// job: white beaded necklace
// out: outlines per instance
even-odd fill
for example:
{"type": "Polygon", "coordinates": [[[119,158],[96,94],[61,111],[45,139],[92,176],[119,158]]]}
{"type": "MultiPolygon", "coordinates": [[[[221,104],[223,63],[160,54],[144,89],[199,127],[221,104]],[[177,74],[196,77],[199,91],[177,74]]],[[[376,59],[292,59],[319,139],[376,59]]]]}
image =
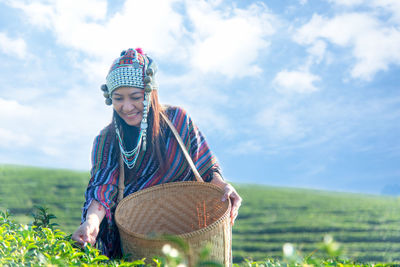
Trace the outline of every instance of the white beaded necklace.
{"type": "Polygon", "coordinates": [[[119,147],[124,161],[128,168],[131,169],[134,167],[139,154],[142,142],[143,132],[144,131],[140,131],[137,141],[136,147],[130,151],[126,151],[124,147],[122,138],[115,119],[114,118],[114,123],[115,129],[118,139],[119,147]]]}

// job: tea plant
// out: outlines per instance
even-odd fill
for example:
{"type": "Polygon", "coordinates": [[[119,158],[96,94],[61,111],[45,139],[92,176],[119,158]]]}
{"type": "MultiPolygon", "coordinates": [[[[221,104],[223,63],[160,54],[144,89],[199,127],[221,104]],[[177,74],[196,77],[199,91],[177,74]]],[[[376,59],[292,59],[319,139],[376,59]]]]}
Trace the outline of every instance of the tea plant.
{"type": "Polygon", "coordinates": [[[54,226],[58,226],[58,224],[56,223],[51,223],[52,218],[53,219],[56,219],[56,216],[53,214],[48,213],[48,208],[39,206],[35,206],[36,212],[32,213],[32,217],[34,218],[32,225],[37,227],[40,228],[48,228],[53,229],[54,226]]]}
{"type": "MultiPolygon", "coordinates": [[[[54,227],[58,224],[50,222],[57,217],[49,213],[47,208],[37,207],[37,211],[33,214],[34,221],[29,225],[25,225],[17,224],[11,217],[8,211],[0,211],[0,266],[87,266],[159,266],[179,267],[186,266],[187,260],[187,254],[178,252],[178,250],[167,245],[163,248],[164,256],[162,257],[151,259],[146,263],[144,259],[128,262],[124,259],[111,260],[104,255],[100,255],[100,251],[89,244],[82,248],[76,245],[70,236],[54,227]]],[[[202,254],[200,258],[199,266],[221,266],[215,263],[207,262],[203,260],[208,255],[206,250],[202,254]]],[[[188,248],[183,243],[171,238],[170,241],[181,248],[188,248]]]]}
{"type": "MultiPolygon", "coordinates": [[[[124,266],[187,267],[190,255],[187,244],[175,238],[170,238],[171,245],[164,245],[163,250],[163,256],[151,259],[141,259],[131,262],[122,259],[112,260],[105,256],[100,254],[99,250],[87,244],[83,249],[76,245],[69,235],[56,228],[57,224],[51,222],[56,217],[45,208],[37,207],[37,211],[33,215],[34,221],[29,225],[22,225],[15,222],[8,211],[0,211],[0,266],[111,266],[115,267],[124,266]]],[[[395,263],[382,263],[374,264],[353,262],[347,259],[341,258],[342,248],[331,236],[326,236],[317,249],[312,253],[302,256],[300,251],[292,243],[286,243],[282,249],[283,258],[279,260],[270,258],[260,261],[246,260],[239,264],[234,264],[235,267],[247,266],[264,267],[316,267],[320,266],[333,267],[349,267],[353,266],[362,267],[400,266],[395,263]],[[316,250],[326,257],[315,257],[316,250]]],[[[220,264],[207,260],[211,248],[207,247],[201,252],[197,266],[211,266],[220,267],[220,264]]]]}
{"type": "Polygon", "coordinates": [[[12,220],[8,211],[4,212],[0,210],[0,266],[40,266],[44,265],[67,266],[73,265],[86,266],[103,264],[109,260],[106,256],[100,255],[99,251],[91,246],[87,246],[83,249],[76,247],[68,236],[58,229],[52,229],[45,226],[55,226],[49,222],[52,218],[47,221],[35,221],[38,226],[34,223],[31,225],[21,225],[12,220]]]}
{"type": "MultiPolygon", "coordinates": [[[[379,262],[400,261],[400,211],[400,198],[302,189],[273,187],[258,185],[242,185],[234,185],[244,200],[237,221],[233,229],[232,253],[235,262],[242,262],[246,259],[263,260],[267,256],[271,258],[282,258],[282,245],[287,242],[293,243],[304,259],[311,254],[315,257],[323,257],[324,253],[320,249],[314,252],[321,241],[323,235],[328,233],[341,244],[343,249],[342,254],[357,262],[379,262]]],[[[84,194],[90,175],[86,172],[7,165],[0,165],[0,209],[8,208],[19,223],[26,224],[32,220],[30,216],[35,204],[45,206],[58,218],[59,226],[53,226],[67,233],[72,233],[80,223],[82,203],[84,202],[84,194]]]]}

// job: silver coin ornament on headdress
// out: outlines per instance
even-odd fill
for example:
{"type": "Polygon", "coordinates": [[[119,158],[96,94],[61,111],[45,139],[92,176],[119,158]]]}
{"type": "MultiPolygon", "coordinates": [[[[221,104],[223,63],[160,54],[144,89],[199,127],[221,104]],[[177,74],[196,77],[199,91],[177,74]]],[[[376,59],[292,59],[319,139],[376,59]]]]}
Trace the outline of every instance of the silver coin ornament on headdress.
{"type": "Polygon", "coordinates": [[[106,78],[106,84],[101,85],[101,89],[105,98],[105,102],[108,106],[112,104],[112,94],[115,89],[125,86],[131,87],[135,87],[144,89],[144,102],[143,117],[140,126],[140,132],[138,138],[136,147],[128,152],[123,145],[123,139],[116,121],[114,119],[114,124],[122,157],[129,170],[134,167],[141,148],[146,152],[147,142],[147,135],[148,123],[147,119],[151,104],[151,95],[152,91],[158,89],[158,87],[154,79],[154,76],[157,70],[157,67],[151,58],[146,55],[139,49],[129,49],[122,52],[120,57],[115,60],[106,78]]]}

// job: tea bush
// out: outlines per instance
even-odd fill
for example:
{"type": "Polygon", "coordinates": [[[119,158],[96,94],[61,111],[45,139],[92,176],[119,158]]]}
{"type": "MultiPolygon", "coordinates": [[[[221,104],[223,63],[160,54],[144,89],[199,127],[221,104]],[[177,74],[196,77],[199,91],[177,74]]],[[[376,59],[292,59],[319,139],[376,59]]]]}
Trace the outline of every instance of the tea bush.
{"type": "MultiPolygon", "coordinates": [[[[76,245],[69,235],[56,228],[57,224],[51,222],[51,220],[57,218],[52,214],[48,213],[48,208],[36,207],[37,211],[33,214],[34,220],[30,225],[22,225],[15,222],[11,217],[8,211],[0,211],[0,266],[172,266],[185,266],[185,256],[179,254],[178,249],[165,247],[164,250],[165,257],[155,258],[145,262],[145,259],[128,262],[123,259],[111,260],[107,257],[100,254],[99,250],[93,247],[89,244],[82,248],[76,245]]],[[[200,262],[198,266],[220,266],[219,264],[210,262],[200,262]]],[[[204,258],[208,255],[204,255],[204,258]]]]}
{"type": "MultiPolygon", "coordinates": [[[[325,234],[329,234],[340,243],[343,250],[341,254],[356,262],[387,262],[400,261],[400,197],[395,197],[333,192],[306,189],[273,187],[260,185],[242,185],[238,184],[234,186],[244,199],[237,221],[233,230],[232,254],[235,263],[244,262],[245,259],[264,260],[266,256],[281,259],[282,255],[282,245],[286,242],[291,242],[301,256],[305,258],[312,253],[314,257],[323,257],[321,250],[314,251],[318,246],[325,234]]],[[[0,165],[0,210],[8,208],[17,222],[23,224],[28,224],[32,219],[30,215],[36,205],[46,206],[57,216],[59,225],[57,228],[68,234],[75,231],[80,222],[81,210],[84,200],[84,192],[90,177],[88,172],[9,165],[0,165]]]]}
{"type": "MultiPolygon", "coordinates": [[[[111,260],[107,257],[100,254],[99,250],[89,245],[82,248],[75,245],[70,236],[55,227],[58,225],[50,221],[56,217],[52,214],[48,213],[48,209],[37,206],[37,211],[33,215],[34,221],[29,225],[22,225],[15,222],[11,217],[8,211],[0,211],[0,266],[159,266],[182,267],[186,265],[185,255],[181,255],[178,250],[168,245],[163,248],[164,257],[151,259],[150,261],[140,260],[132,262],[128,262],[123,259],[115,260],[111,260]]],[[[283,257],[281,260],[273,259],[267,259],[257,262],[246,260],[240,264],[234,264],[234,266],[263,266],[267,267],[300,266],[306,267],[319,266],[336,266],[345,267],[352,266],[367,267],[400,266],[395,263],[368,264],[356,263],[340,258],[341,249],[339,244],[334,241],[331,237],[326,236],[318,249],[326,255],[326,258],[319,258],[313,257],[313,253],[305,257],[300,256],[292,244],[286,243],[283,247],[283,257]]],[[[196,266],[220,266],[219,264],[207,261],[202,261],[196,266]]],[[[207,257],[207,247],[204,251],[203,260],[207,257]]]]}
{"type": "Polygon", "coordinates": [[[73,245],[69,237],[59,230],[46,227],[46,225],[21,225],[14,222],[10,217],[8,212],[0,211],[0,266],[32,266],[55,265],[61,266],[78,265],[97,265],[109,259],[103,255],[99,255],[99,251],[88,246],[83,251],[73,245]]]}

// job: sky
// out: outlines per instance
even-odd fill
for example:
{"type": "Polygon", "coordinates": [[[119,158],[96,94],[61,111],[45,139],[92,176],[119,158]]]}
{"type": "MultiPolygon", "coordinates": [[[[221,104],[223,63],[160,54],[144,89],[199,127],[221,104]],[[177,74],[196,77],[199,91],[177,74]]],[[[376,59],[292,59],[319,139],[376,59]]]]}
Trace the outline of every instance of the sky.
{"type": "Polygon", "coordinates": [[[225,178],[230,182],[377,194],[400,185],[400,0],[290,0],[286,1],[220,0],[109,0],[0,0],[0,163],[5,163],[89,171],[92,140],[111,120],[112,108],[105,105],[100,87],[113,60],[125,49],[140,47],[158,63],[159,98],[162,103],[180,106],[187,110],[204,135],[220,163],[225,178]]]}

